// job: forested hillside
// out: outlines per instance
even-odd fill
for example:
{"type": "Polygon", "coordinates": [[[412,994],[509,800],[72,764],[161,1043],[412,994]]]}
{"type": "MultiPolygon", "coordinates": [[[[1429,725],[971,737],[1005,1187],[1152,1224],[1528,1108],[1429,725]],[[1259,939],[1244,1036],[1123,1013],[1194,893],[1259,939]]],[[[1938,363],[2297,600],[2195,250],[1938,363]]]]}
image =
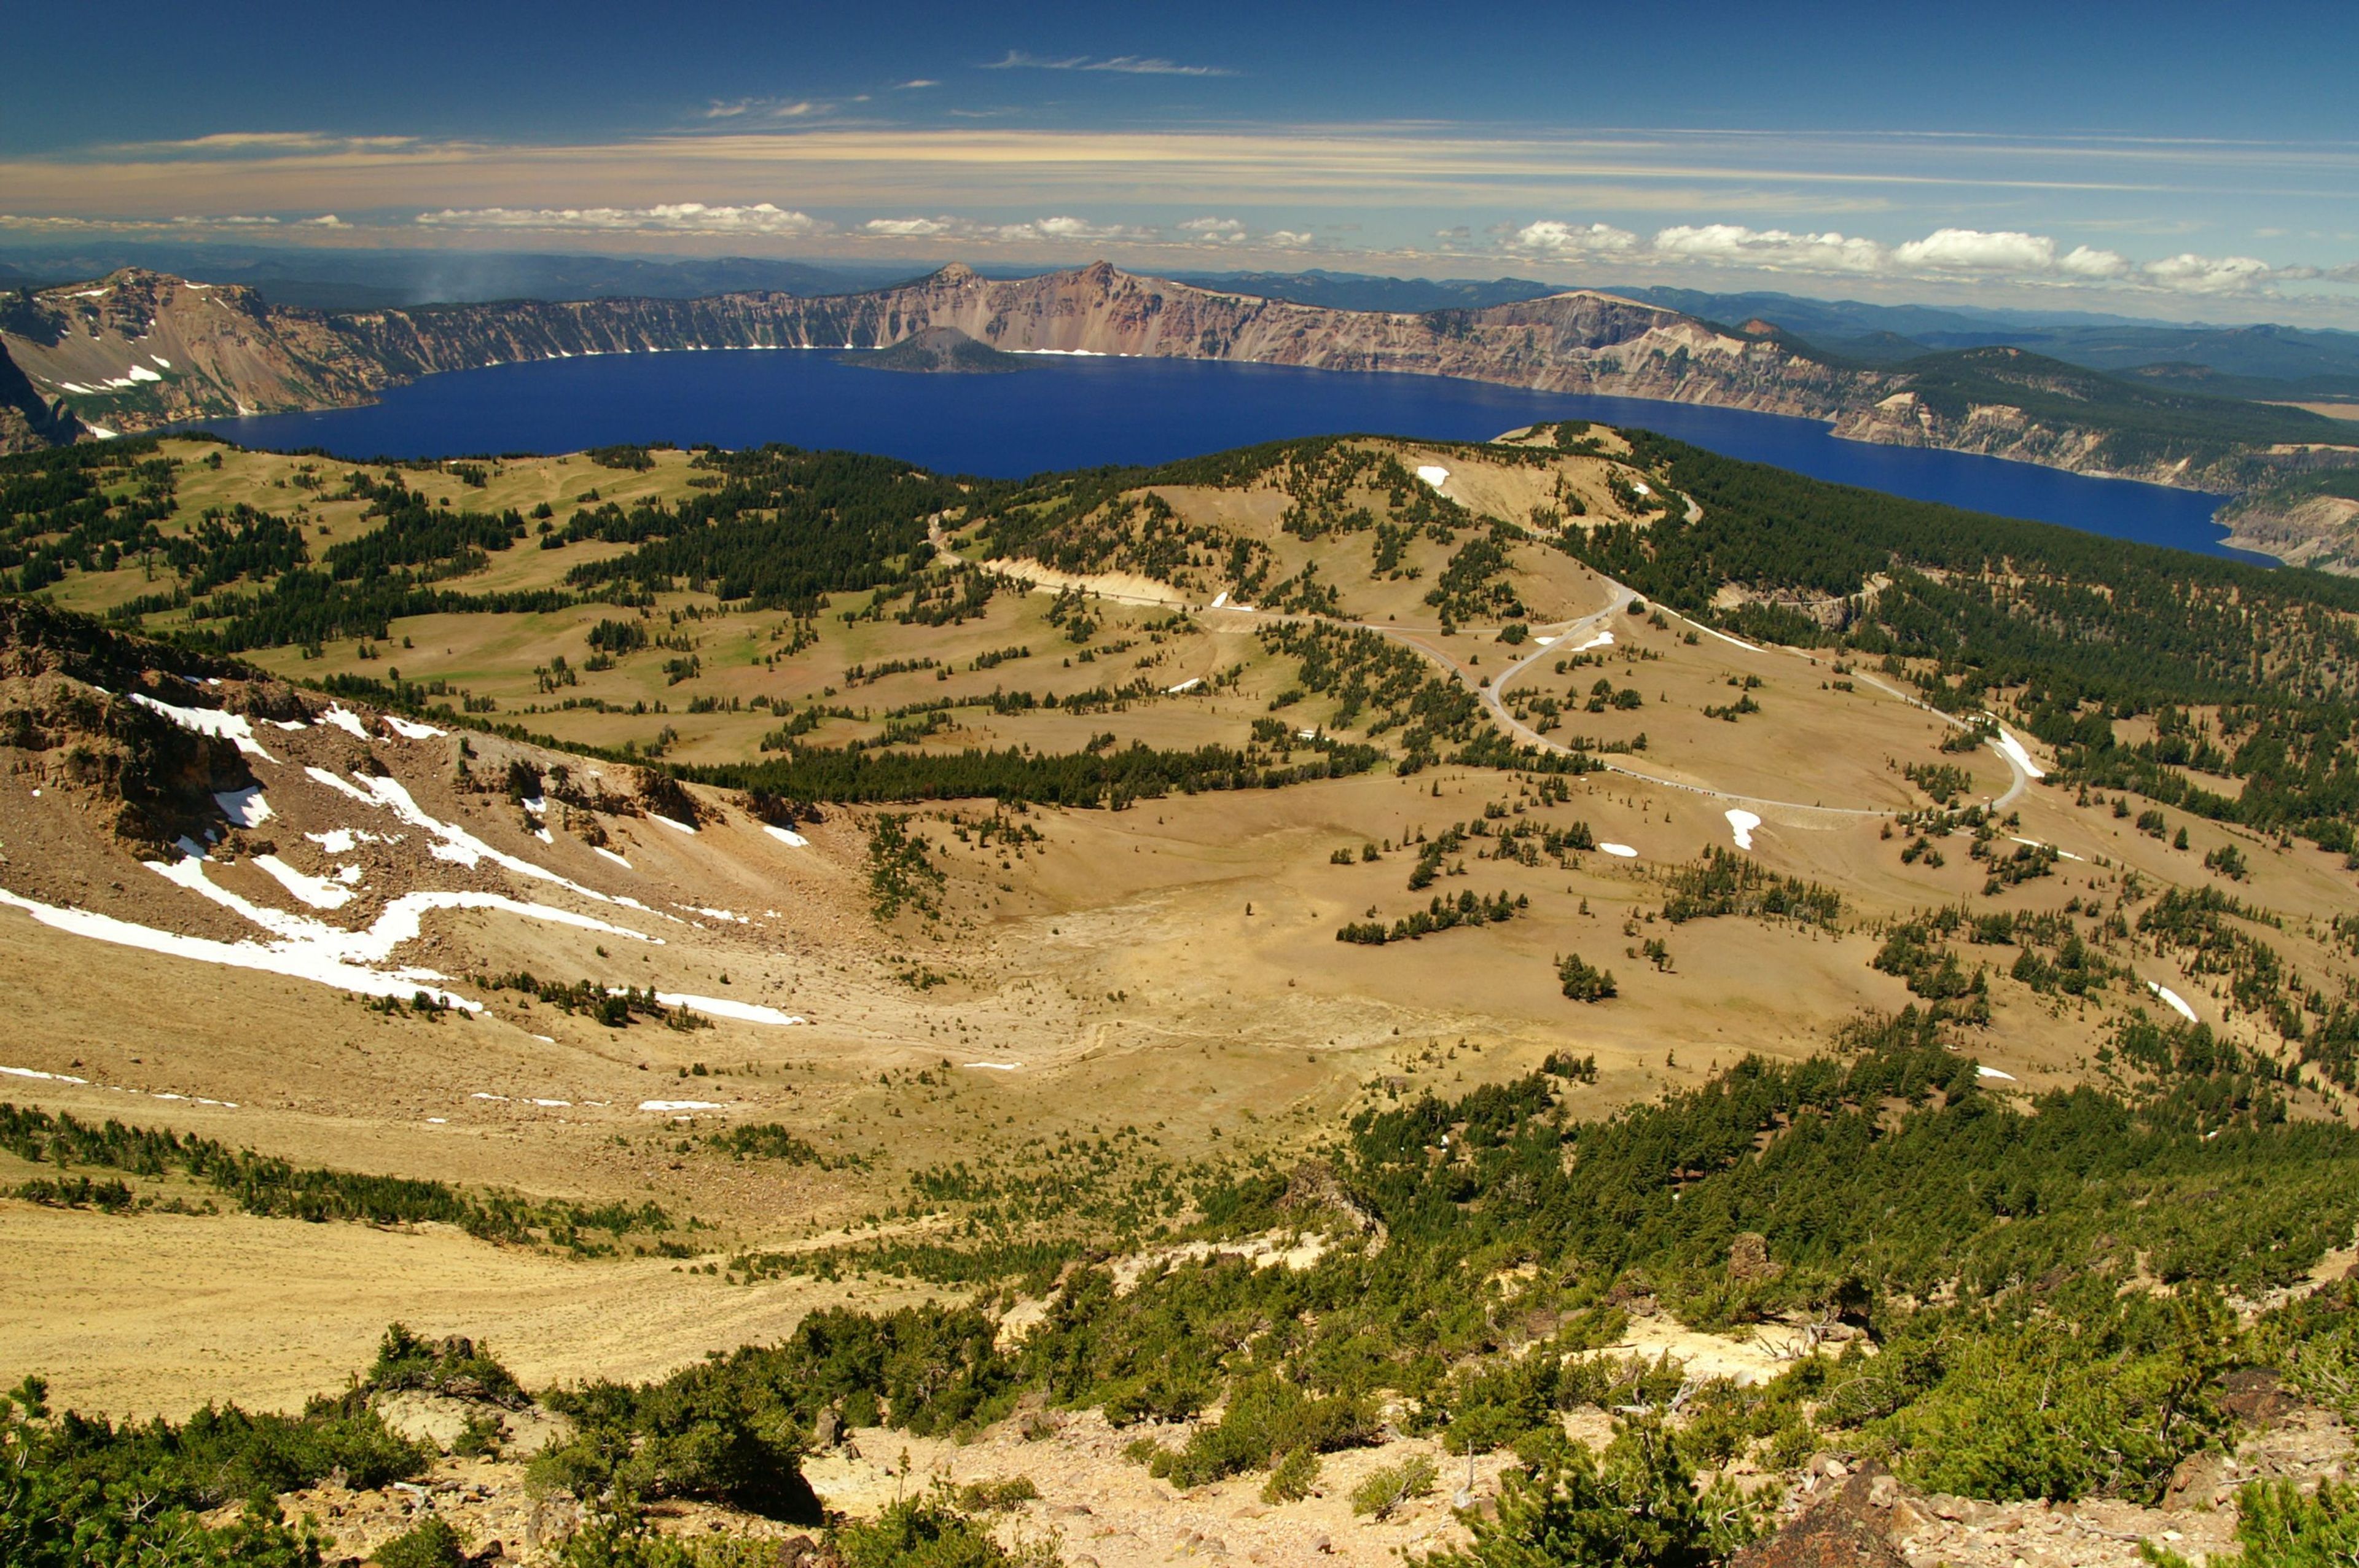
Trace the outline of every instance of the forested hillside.
{"type": "Polygon", "coordinates": [[[1823,483],[1643,434],[1633,438],[1636,454],[1703,505],[1702,518],[1596,526],[1567,542],[1577,557],[1640,590],[1745,635],[1828,650],[1908,674],[1928,703],[1961,715],[2004,704],[2090,787],[2134,788],[2177,806],[2271,831],[2290,830],[2347,853],[2359,820],[2359,587],[2321,574],[2271,570],[1823,483]],[[2166,736],[2131,747],[2116,743],[2114,721],[2149,716],[2169,730],[2190,705],[2219,708],[2218,738],[2200,754],[2190,741],[2166,736]],[[2242,784],[2233,795],[2175,771],[2190,764],[2242,784]],[[1734,586],[1744,601],[1715,609],[1715,597],[1734,586]]]}

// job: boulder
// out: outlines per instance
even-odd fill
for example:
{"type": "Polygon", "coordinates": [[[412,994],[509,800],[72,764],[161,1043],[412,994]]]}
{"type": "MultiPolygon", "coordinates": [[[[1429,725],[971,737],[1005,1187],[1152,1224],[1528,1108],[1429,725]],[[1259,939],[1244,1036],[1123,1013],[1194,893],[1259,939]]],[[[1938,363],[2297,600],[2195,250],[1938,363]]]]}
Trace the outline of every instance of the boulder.
{"type": "Polygon", "coordinates": [[[1743,1550],[1731,1560],[1731,1568],[1908,1568],[1908,1561],[1891,1541],[1894,1505],[1901,1497],[1896,1482],[1881,1465],[1871,1463],[1854,1472],[1835,1494],[1811,1507],[1771,1536],[1743,1550]]]}

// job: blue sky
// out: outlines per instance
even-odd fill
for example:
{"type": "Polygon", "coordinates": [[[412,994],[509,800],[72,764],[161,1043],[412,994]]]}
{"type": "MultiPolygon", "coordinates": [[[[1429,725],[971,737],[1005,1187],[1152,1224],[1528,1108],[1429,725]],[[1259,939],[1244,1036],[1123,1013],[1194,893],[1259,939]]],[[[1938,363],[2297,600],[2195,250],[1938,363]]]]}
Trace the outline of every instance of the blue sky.
{"type": "Polygon", "coordinates": [[[0,104],[0,242],[24,243],[101,234],[251,242],[1067,263],[1102,255],[1152,270],[1277,267],[1648,283],[2359,325],[2359,27],[2345,5],[761,5],[123,4],[20,8],[12,18],[10,90],[0,104]]]}

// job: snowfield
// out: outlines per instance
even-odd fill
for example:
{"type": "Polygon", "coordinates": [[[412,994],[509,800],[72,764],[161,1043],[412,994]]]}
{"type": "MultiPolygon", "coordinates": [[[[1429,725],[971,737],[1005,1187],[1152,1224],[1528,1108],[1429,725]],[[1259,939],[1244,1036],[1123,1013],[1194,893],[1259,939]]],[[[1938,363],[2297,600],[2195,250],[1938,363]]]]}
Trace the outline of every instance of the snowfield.
{"type": "Polygon", "coordinates": [[[248,719],[216,709],[185,708],[168,704],[135,691],[130,699],[195,732],[231,740],[240,752],[271,762],[277,762],[255,740],[248,719]]]}
{"type": "Polygon", "coordinates": [[[2032,779],[2046,777],[2046,770],[2035,762],[2020,741],[2002,729],[1991,744],[2001,755],[2013,762],[2032,779]]]}

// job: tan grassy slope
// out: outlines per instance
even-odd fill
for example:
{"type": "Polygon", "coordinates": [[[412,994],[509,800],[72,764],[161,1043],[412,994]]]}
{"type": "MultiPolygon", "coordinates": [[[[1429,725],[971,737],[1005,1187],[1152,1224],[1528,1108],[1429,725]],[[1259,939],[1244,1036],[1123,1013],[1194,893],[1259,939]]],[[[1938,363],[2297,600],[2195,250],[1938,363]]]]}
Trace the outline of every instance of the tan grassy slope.
{"type": "MultiPolygon", "coordinates": [[[[5,1208],[11,1288],[0,1296],[0,1379],[44,1369],[68,1401],[175,1410],[212,1396],[289,1400],[395,1315],[434,1332],[499,1330],[513,1360],[544,1377],[606,1366],[641,1375],[780,1326],[850,1288],[805,1276],[733,1289],[688,1270],[756,1250],[950,1236],[956,1214],[909,1203],[908,1173],[955,1159],[1019,1173],[1058,1162],[1057,1140],[1138,1131],[1125,1170],[1308,1142],[1369,1098],[1508,1076],[1559,1051],[1596,1057],[1595,1108],[1651,1095],[1755,1051],[1803,1054],[1848,1018],[1925,1000],[1874,964],[1895,921],[1940,906],[2050,915],[2117,970],[2082,999],[2010,978],[2022,947],[1952,941],[1988,997],[1974,1049],[2026,1089],[2080,1080],[2108,1026],[2169,989],[2234,1039],[2281,1052],[2277,1037],[2133,927],[2158,887],[2215,883],[2283,922],[2265,935],[2312,983],[2337,988],[2354,966],[2323,928],[2347,903],[2347,881],[2325,856],[2190,819],[2184,851],[2112,809],[2034,783],[1870,671],[1731,642],[1651,610],[1553,546],[1554,532],[1677,508],[1604,438],[1595,450],[1375,444],[1240,481],[1122,495],[1020,549],[988,518],[943,518],[944,582],[973,557],[1157,588],[1143,604],[1003,582],[964,620],[904,622],[851,595],[802,621],[675,588],[644,614],[654,645],[594,669],[589,633],[614,606],[400,620],[383,639],[255,654],[283,677],[399,675],[559,741],[714,762],[761,759],[766,733],[816,712],[806,745],[883,739],[893,709],[973,699],[898,748],[1257,745],[1270,760],[1364,741],[1386,755],[1369,773],[1288,787],[1144,798],[1119,811],[951,803],[898,809],[941,882],[879,919],[878,807],[824,806],[781,836],[734,791],[690,788],[695,832],[651,773],[250,679],[147,681],[183,718],[160,716],[41,646],[11,648],[0,702],[39,721],[0,754],[0,980],[17,1002],[5,1097],[85,1117],[179,1128],[310,1164],[664,1208],[676,1228],[619,1237],[613,1260],[298,1221],[5,1208]],[[1566,776],[1440,762],[1401,773],[1408,726],[1310,679],[1296,635],[1365,631],[1360,654],[1546,749],[1580,741],[1613,770],[1566,776]],[[1835,892],[1832,919],[1668,918],[1679,878],[1744,832],[1762,870],[1835,892]],[[255,748],[193,751],[172,835],[122,838],[114,746],[180,744],[199,711],[245,718],[255,748]],[[1972,830],[1886,831],[1934,804],[1907,768],[1950,767],[1957,806],[2011,797],[1984,851],[2054,846],[2049,872],[1989,893],[1972,830]],[[1335,939],[1345,925],[1397,922],[1462,892],[1523,902],[1510,918],[1373,947],[1335,939]],[[675,999],[617,1027],[496,983],[518,973],[675,999]],[[775,1121],[827,1161],[734,1160],[705,1135],[775,1121]],[[1571,953],[1614,973],[1618,995],[1590,1005],[1565,997],[1557,961],[1571,953]],[[363,994],[428,988],[479,1012],[375,1011],[363,994]],[[1495,538],[1504,564],[1430,601],[1470,545],[1495,538]],[[2252,871],[2231,885],[2201,862],[2233,844],[2252,871]],[[992,693],[1059,697],[1059,707],[995,710],[992,693]],[[211,961],[276,947],[275,971],[211,961]],[[307,979],[332,949],[351,973],[307,979]]],[[[375,527],[318,462],[181,445],[177,528],[236,501],[297,518],[323,544],[375,527]]],[[[637,473],[559,457],[405,478],[462,508],[689,495],[698,472],[680,453],[637,473]]],[[[504,551],[462,588],[546,586],[606,546],[504,551]]],[[[157,589],[148,567],[129,562],[59,584],[59,602],[101,609],[157,589]]],[[[216,1193],[176,1177],[134,1185],[197,1208],[216,1193]]]]}

